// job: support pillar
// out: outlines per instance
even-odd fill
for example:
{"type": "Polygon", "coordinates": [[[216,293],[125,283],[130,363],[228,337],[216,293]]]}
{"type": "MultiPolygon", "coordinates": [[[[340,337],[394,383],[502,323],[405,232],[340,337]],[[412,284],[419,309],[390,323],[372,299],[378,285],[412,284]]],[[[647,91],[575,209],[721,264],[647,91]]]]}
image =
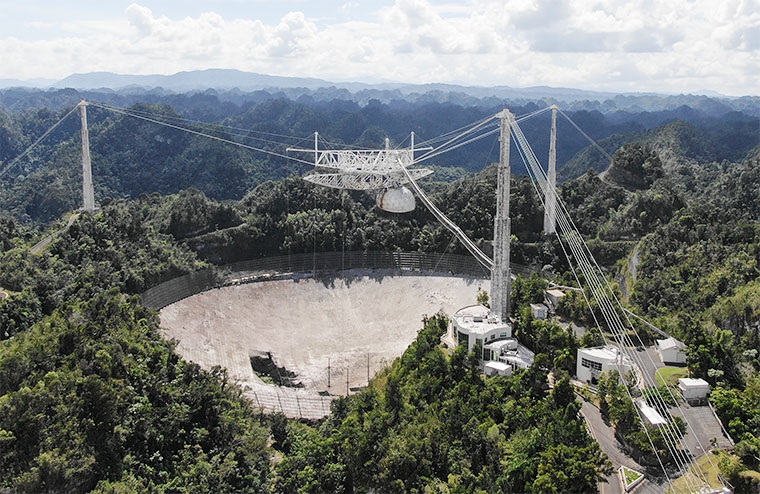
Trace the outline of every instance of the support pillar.
{"type": "Polygon", "coordinates": [[[545,198],[544,235],[550,235],[556,233],[556,139],[556,130],[557,106],[553,104],[552,109],[552,119],[548,168],[547,179],[547,188],[545,191],[545,198]]]}
{"type": "Polygon", "coordinates": [[[498,114],[500,121],[500,158],[497,168],[496,213],[494,221],[493,264],[491,275],[491,312],[500,318],[504,322],[508,321],[510,314],[510,296],[511,284],[510,261],[510,242],[511,234],[509,208],[511,169],[509,163],[509,158],[511,139],[511,122],[514,117],[508,110],[504,110],[498,114]]]}
{"type": "Polygon", "coordinates": [[[92,178],[91,162],[86,108],[87,104],[83,99],[79,104],[81,119],[81,133],[82,155],[83,189],[83,210],[87,212],[93,212],[95,209],[94,190],[92,178]]]}

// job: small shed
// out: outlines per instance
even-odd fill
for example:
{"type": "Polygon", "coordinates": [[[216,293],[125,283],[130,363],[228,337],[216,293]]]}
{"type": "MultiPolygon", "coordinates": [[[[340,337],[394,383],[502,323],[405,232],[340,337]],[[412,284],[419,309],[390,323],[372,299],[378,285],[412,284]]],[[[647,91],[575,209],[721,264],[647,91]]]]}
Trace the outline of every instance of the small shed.
{"type": "Polygon", "coordinates": [[[661,359],[665,363],[669,363],[682,364],[686,363],[686,356],[685,349],[686,345],[682,342],[672,337],[665,339],[660,339],[656,340],[656,346],[661,359]]]}
{"type": "Polygon", "coordinates": [[[530,304],[532,317],[535,319],[546,319],[548,315],[548,309],[546,305],[540,303],[536,304],[530,304]]]}
{"type": "Polygon", "coordinates": [[[705,401],[710,391],[709,383],[700,378],[679,378],[679,388],[681,391],[683,398],[689,403],[705,401]]]}
{"type": "Polygon", "coordinates": [[[566,294],[562,290],[556,289],[551,289],[546,291],[546,299],[551,306],[553,310],[556,310],[558,305],[560,301],[566,294]]]}
{"type": "Polygon", "coordinates": [[[511,366],[505,363],[497,361],[491,361],[484,364],[484,371],[487,376],[507,375],[511,374],[512,370],[511,366]]]}
{"type": "Polygon", "coordinates": [[[659,427],[667,424],[666,419],[653,407],[652,407],[642,400],[637,400],[636,403],[643,417],[650,426],[659,427]]]}

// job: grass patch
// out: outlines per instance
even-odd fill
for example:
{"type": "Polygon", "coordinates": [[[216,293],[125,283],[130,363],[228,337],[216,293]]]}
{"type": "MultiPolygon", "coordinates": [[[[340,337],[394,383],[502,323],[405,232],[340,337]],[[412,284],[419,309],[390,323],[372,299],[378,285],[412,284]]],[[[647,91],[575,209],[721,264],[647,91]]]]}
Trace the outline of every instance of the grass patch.
{"type": "Polygon", "coordinates": [[[642,474],[624,467],[623,470],[625,477],[626,486],[627,486],[631,484],[635,481],[642,477],[642,474]]]}
{"type": "MultiPolygon", "coordinates": [[[[700,469],[712,488],[719,489],[724,486],[719,479],[718,474],[718,464],[723,455],[729,455],[729,453],[722,451],[716,450],[713,452],[702,455],[690,468],[690,471],[696,474],[700,469]]],[[[667,491],[667,494],[692,494],[693,490],[687,482],[683,475],[673,481],[670,487],[667,491]]]]}
{"type": "Polygon", "coordinates": [[[688,377],[688,372],[686,368],[678,367],[661,367],[656,372],[656,380],[658,385],[663,386],[661,385],[677,386],[680,378],[688,377]]]}

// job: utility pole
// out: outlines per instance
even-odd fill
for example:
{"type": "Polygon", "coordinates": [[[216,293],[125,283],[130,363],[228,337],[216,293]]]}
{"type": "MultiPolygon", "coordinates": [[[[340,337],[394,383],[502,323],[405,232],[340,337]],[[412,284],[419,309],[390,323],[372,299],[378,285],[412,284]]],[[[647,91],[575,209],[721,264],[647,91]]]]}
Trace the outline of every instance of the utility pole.
{"type": "Polygon", "coordinates": [[[328,392],[329,392],[331,385],[331,372],[330,359],[328,356],[328,369],[327,367],[328,373],[328,392]]]}
{"type": "Polygon", "coordinates": [[[511,172],[509,162],[509,158],[511,134],[511,123],[514,118],[510,112],[505,109],[497,115],[500,120],[500,158],[497,168],[497,201],[494,222],[493,263],[491,275],[491,312],[499,317],[502,322],[508,321],[510,313],[510,291],[511,287],[510,258],[510,241],[511,235],[509,211],[510,186],[511,172]]]}
{"type": "Polygon", "coordinates": [[[556,233],[556,139],[556,122],[558,106],[552,105],[552,119],[548,168],[547,180],[547,188],[545,192],[545,199],[544,234],[548,236],[556,233]]]}
{"type": "Polygon", "coordinates": [[[349,369],[347,366],[346,371],[346,395],[348,398],[349,394],[349,369]]]}
{"type": "Polygon", "coordinates": [[[82,156],[83,184],[83,210],[87,212],[93,212],[95,208],[94,191],[92,177],[91,162],[86,108],[87,104],[85,100],[81,100],[79,104],[81,120],[81,134],[82,156]]]}
{"type": "Polygon", "coordinates": [[[367,355],[367,384],[369,387],[370,375],[370,357],[368,353],[367,355]]]}

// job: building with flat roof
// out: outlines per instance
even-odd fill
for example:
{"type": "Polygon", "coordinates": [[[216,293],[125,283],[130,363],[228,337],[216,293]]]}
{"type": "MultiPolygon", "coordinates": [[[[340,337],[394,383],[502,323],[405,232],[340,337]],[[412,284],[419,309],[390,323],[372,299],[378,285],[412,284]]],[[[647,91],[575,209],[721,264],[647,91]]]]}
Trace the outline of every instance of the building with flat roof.
{"type": "Polygon", "coordinates": [[[498,316],[491,314],[489,309],[482,305],[472,305],[458,310],[452,317],[453,336],[458,345],[466,344],[468,351],[472,350],[476,344],[481,346],[484,350],[486,345],[496,340],[503,340],[512,337],[512,326],[510,322],[502,322],[498,316]]]}
{"type": "Polygon", "coordinates": [[[548,309],[546,305],[542,304],[530,304],[531,312],[533,319],[546,319],[548,316],[548,309]]]}
{"type": "Polygon", "coordinates": [[[655,408],[650,406],[644,400],[638,399],[640,400],[635,400],[636,405],[639,409],[644,420],[650,425],[655,427],[659,427],[667,424],[666,420],[655,408]]]}
{"type": "Polygon", "coordinates": [[[484,367],[484,371],[487,376],[506,375],[511,375],[513,369],[507,364],[502,362],[496,361],[490,361],[485,363],[484,367]]]}
{"type": "Polygon", "coordinates": [[[553,311],[556,311],[558,305],[560,301],[566,294],[562,290],[556,289],[550,289],[545,292],[545,297],[550,306],[553,311]]]}
{"type": "Polygon", "coordinates": [[[450,335],[446,340],[455,342],[457,346],[466,345],[469,352],[478,344],[482,349],[482,356],[483,368],[487,375],[510,374],[517,369],[527,369],[534,363],[535,355],[512,336],[512,323],[503,321],[486,307],[481,305],[473,305],[461,309],[453,315],[450,330],[450,335]],[[493,363],[499,363],[499,365],[489,365],[493,363]]]}
{"type": "Polygon", "coordinates": [[[702,403],[707,400],[707,398],[710,392],[710,387],[708,382],[700,378],[679,378],[679,388],[684,399],[690,404],[695,404],[702,403]]]}
{"type": "Polygon", "coordinates": [[[686,345],[682,342],[672,337],[665,339],[660,339],[656,340],[656,348],[663,363],[669,363],[682,364],[686,363],[686,357],[685,349],[686,345]]]}
{"type": "Polygon", "coordinates": [[[576,374],[579,381],[596,384],[601,373],[607,371],[618,370],[621,376],[625,375],[633,369],[633,365],[630,359],[622,354],[618,348],[611,345],[587,348],[579,348],[577,352],[577,359],[576,374]]]}

